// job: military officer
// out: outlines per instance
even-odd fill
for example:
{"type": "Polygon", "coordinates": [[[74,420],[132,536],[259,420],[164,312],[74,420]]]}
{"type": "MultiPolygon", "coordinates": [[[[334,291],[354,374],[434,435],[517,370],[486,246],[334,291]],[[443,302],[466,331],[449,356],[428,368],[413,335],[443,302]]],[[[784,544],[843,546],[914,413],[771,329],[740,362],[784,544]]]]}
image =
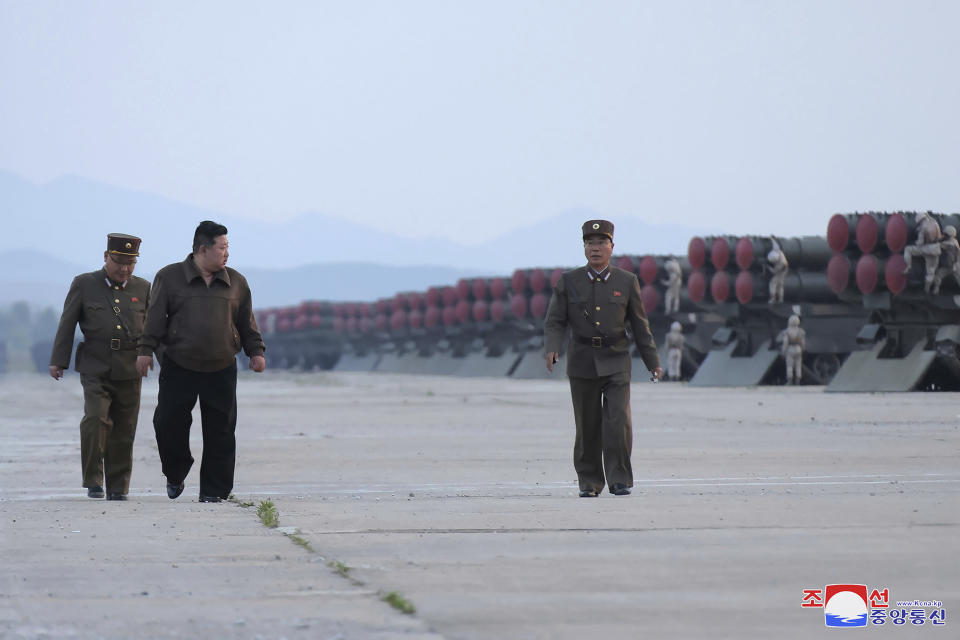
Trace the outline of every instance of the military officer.
{"type": "Polygon", "coordinates": [[[564,273],[555,286],[546,315],[544,328],[546,366],[550,372],[556,364],[568,327],[571,331],[567,365],[576,427],[574,459],[581,497],[596,497],[606,484],[613,495],[628,495],[633,484],[631,461],[632,433],[630,406],[631,355],[628,327],[642,359],[652,374],[652,380],[658,380],[662,374],[656,347],[642,303],[639,281],[634,274],[610,265],[613,248],[614,224],[605,220],[590,220],[583,224],[582,234],[587,265],[564,273]]]}
{"type": "Polygon", "coordinates": [[[78,323],[84,339],[77,347],[75,368],[80,375],[84,394],[84,416],[80,424],[81,456],[83,485],[91,498],[103,498],[105,483],[107,500],[126,500],[132,468],[132,453],[140,402],[141,380],[135,367],[137,343],[142,332],[150,289],[149,282],[133,275],[142,240],[133,235],[108,234],[103,269],[75,277],[67,294],[52,350],[49,368],[50,375],[58,381],[69,366],[75,330],[78,323]]]}

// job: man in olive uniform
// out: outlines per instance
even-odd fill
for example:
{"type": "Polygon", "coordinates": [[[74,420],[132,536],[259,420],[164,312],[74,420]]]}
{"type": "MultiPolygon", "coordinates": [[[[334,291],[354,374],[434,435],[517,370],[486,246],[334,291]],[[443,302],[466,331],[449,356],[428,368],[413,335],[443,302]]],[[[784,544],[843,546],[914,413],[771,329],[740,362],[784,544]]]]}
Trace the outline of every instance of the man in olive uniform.
{"type": "Polygon", "coordinates": [[[613,495],[628,495],[633,484],[631,461],[632,433],[630,406],[631,357],[628,325],[640,355],[655,381],[662,376],[657,350],[642,303],[639,281],[634,274],[609,264],[613,249],[614,224],[604,220],[589,220],[581,227],[588,265],[564,273],[555,286],[546,315],[544,328],[546,367],[551,372],[558,359],[568,327],[571,331],[567,366],[576,426],[574,465],[579,478],[580,497],[596,497],[606,484],[613,495]]]}
{"type": "Polygon", "coordinates": [[[84,416],[80,425],[83,484],[91,498],[104,498],[104,479],[107,500],[126,500],[132,468],[132,453],[140,403],[141,379],[135,368],[137,343],[142,331],[150,288],[148,281],[132,275],[139,255],[140,238],[123,234],[109,234],[102,269],[75,277],[67,295],[52,350],[49,372],[58,381],[69,366],[75,330],[78,323],[84,339],[77,347],[75,368],[80,373],[84,396],[84,416]]]}
{"type": "Polygon", "coordinates": [[[163,472],[167,479],[167,494],[170,499],[178,498],[184,490],[184,481],[194,461],[188,444],[193,409],[199,398],[203,439],[199,494],[199,502],[219,502],[229,497],[234,481],[236,445],[237,400],[236,396],[237,370],[236,355],[242,347],[250,358],[249,367],[259,373],[265,369],[264,344],[253,314],[251,291],[244,276],[226,265],[229,254],[226,227],[211,221],[202,221],[195,230],[192,253],[183,261],[163,267],[155,276],[147,319],[139,347],[136,369],[144,377],[153,366],[152,354],[161,350],[158,400],[153,422],[163,472]]]}

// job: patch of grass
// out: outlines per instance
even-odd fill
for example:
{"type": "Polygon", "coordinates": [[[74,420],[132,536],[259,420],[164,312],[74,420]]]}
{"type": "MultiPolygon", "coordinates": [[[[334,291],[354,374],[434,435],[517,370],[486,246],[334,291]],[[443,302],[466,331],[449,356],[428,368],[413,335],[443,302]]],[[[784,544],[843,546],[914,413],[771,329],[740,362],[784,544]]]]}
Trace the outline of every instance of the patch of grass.
{"type": "Polygon", "coordinates": [[[299,546],[300,546],[309,552],[314,554],[314,550],[311,546],[307,540],[300,536],[295,534],[287,534],[288,538],[293,542],[299,546]]]}
{"type": "Polygon", "coordinates": [[[265,500],[260,502],[257,512],[259,518],[264,525],[270,528],[275,528],[278,526],[279,518],[279,514],[273,502],[268,500],[265,500]]]}
{"type": "Polygon", "coordinates": [[[381,600],[382,600],[403,613],[409,615],[414,614],[416,610],[413,604],[399,593],[394,591],[381,596],[381,600]]]}
{"type": "Polygon", "coordinates": [[[427,390],[426,392],[426,396],[431,397],[432,397],[435,395],[433,391],[431,390],[427,390]]]}
{"type": "Polygon", "coordinates": [[[232,492],[228,498],[228,502],[229,501],[241,507],[246,508],[252,507],[255,503],[251,501],[242,501],[238,499],[232,492]]]}
{"type": "Polygon", "coordinates": [[[348,580],[356,586],[364,586],[364,582],[351,575],[352,568],[343,562],[338,560],[332,560],[327,563],[329,568],[342,577],[348,580]]]}
{"type": "Polygon", "coordinates": [[[328,562],[328,566],[331,568],[337,573],[343,577],[350,578],[350,571],[353,569],[341,561],[337,560],[328,562]]]}

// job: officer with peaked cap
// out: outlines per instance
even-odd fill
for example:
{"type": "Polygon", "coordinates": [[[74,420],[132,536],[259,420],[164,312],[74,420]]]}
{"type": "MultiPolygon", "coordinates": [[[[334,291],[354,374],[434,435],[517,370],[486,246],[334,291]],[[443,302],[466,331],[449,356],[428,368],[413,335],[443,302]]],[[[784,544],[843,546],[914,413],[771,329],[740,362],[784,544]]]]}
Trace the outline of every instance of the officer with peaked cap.
{"type": "Polygon", "coordinates": [[[140,238],[123,234],[108,234],[103,269],[75,276],[67,294],[51,354],[49,373],[55,379],[61,379],[70,362],[75,329],[79,325],[84,339],[77,347],[75,368],[80,375],[84,394],[84,415],[80,427],[82,478],[89,497],[126,500],[132,468],[132,453],[140,403],[141,379],[135,368],[137,343],[142,332],[150,290],[149,282],[132,275],[139,255],[140,238]]]}
{"type": "Polygon", "coordinates": [[[613,495],[628,495],[633,484],[631,461],[632,435],[630,404],[631,358],[629,328],[640,355],[655,381],[662,375],[657,350],[641,300],[641,289],[636,275],[611,265],[614,225],[607,220],[590,220],[583,224],[582,233],[587,265],[564,273],[554,288],[544,323],[546,367],[552,372],[569,327],[571,338],[568,349],[567,374],[569,378],[576,426],[574,464],[578,477],[581,497],[596,497],[606,484],[613,495]]]}

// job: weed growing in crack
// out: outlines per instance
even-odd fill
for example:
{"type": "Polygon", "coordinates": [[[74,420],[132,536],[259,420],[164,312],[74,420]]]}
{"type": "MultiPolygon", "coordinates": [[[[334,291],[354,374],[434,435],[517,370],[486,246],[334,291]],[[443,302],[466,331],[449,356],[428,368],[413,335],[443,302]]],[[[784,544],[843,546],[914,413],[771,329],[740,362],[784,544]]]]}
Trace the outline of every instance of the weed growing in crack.
{"type": "Polygon", "coordinates": [[[287,534],[287,537],[293,542],[299,546],[311,553],[314,553],[315,551],[311,546],[307,540],[300,536],[295,534],[287,534]]]}
{"type": "Polygon", "coordinates": [[[381,600],[382,600],[403,613],[409,615],[415,614],[416,609],[412,603],[398,592],[394,591],[381,596],[381,600]]]}
{"type": "Polygon", "coordinates": [[[260,504],[257,510],[257,514],[263,524],[270,528],[275,528],[278,526],[279,518],[279,514],[273,502],[268,500],[260,501],[260,504]]]}

